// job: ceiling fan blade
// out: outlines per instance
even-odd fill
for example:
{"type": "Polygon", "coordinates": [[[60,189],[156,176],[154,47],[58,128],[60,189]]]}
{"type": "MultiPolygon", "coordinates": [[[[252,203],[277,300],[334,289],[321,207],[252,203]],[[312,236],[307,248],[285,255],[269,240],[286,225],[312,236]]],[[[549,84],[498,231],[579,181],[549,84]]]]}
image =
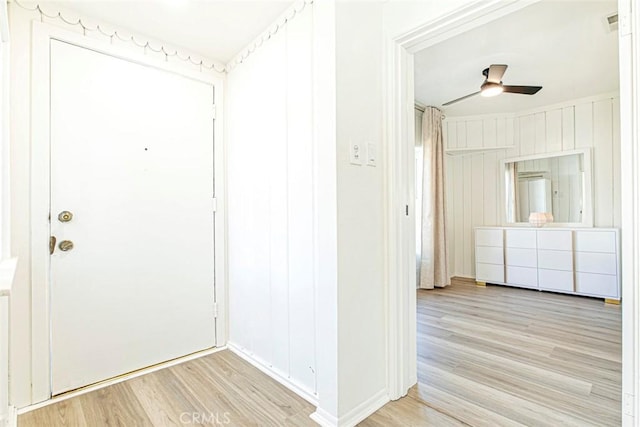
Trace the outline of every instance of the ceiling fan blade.
{"type": "Polygon", "coordinates": [[[529,95],[533,95],[537,93],[543,87],[539,86],[510,86],[504,85],[503,88],[503,92],[508,93],[522,94],[529,95]]]}
{"type": "Polygon", "coordinates": [[[508,66],[503,64],[494,64],[489,67],[488,75],[486,81],[496,83],[501,83],[504,74],[508,66]]]}
{"type": "Polygon", "coordinates": [[[480,94],[481,90],[477,92],[473,93],[456,99],[443,104],[441,105],[446,106],[447,106],[452,104],[463,100],[477,95],[480,94]]]}

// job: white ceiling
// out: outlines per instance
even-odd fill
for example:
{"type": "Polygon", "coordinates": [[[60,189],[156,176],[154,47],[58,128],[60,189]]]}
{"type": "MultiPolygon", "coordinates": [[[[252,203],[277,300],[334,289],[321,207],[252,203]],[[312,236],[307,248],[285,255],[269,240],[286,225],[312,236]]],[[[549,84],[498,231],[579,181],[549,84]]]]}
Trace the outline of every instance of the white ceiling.
{"type": "Polygon", "coordinates": [[[125,29],[135,34],[147,36],[155,40],[167,42],[174,47],[182,47],[205,58],[227,63],[254,39],[260,35],[282,14],[292,5],[294,0],[113,0],[73,0],[56,2],[48,1],[42,2],[45,12],[60,9],[73,11],[78,14],[115,27],[125,29]]]}
{"type": "Polygon", "coordinates": [[[514,13],[419,52],[415,55],[415,95],[418,102],[439,107],[449,116],[460,116],[521,111],[570,100],[618,90],[618,32],[608,32],[605,17],[617,11],[616,1],[568,1],[549,0],[534,4],[514,13]],[[505,64],[509,66],[503,78],[504,85],[536,85],[544,87],[535,96],[503,94],[493,98],[473,97],[443,108],[443,103],[477,91],[484,79],[481,72],[491,64],[505,64]]]}

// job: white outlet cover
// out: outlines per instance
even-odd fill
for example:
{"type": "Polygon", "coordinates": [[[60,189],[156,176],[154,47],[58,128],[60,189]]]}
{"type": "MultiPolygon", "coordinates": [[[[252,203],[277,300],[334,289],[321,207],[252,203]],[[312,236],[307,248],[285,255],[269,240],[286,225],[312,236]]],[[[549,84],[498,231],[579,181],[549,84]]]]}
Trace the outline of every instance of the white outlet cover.
{"type": "Polygon", "coordinates": [[[356,165],[362,165],[362,159],[364,155],[364,152],[362,144],[355,143],[351,143],[350,146],[350,163],[356,165]]]}

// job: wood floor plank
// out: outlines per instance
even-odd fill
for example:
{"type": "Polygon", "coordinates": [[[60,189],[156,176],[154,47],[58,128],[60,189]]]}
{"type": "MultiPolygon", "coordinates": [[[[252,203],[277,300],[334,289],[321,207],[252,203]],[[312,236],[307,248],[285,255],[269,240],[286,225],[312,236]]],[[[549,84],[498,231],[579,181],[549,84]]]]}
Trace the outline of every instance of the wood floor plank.
{"type": "Polygon", "coordinates": [[[88,426],[116,426],[120,427],[137,426],[148,426],[153,425],[142,406],[126,383],[119,383],[73,398],[79,401],[85,419],[88,426]]]}
{"type": "Polygon", "coordinates": [[[51,407],[46,407],[23,414],[18,417],[18,422],[20,426],[61,426],[84,427],[88,427],[80,401],[76,399],[69,399],[56,404],[55,408],[51,407]]]}
{"type": "MultiPolygon", "coordinates": [[[[424,405],[428,403],[430,406],[451,415],[451,417],[459,421],[474,427],[525,427],[525,425],[517,421],[508,418],[499,413],[487,409],[469,400],[461,398],[442,389],[425,383],[420,382],[410,390],[408,398],[413,398],[418,405],[424,405]]],[[[400,426],[402,421],[401,417],[396,425],[400,426]]]]}
{"type": "Polygon", "coordinates": [[[480,370],[515,376],[529,384],[533,384],[565,390],[570,393],[580,396],[589,396],[592,389],[592,384],[582,379],[559,373],[508,358],[490,354],[485,351],[479,351],[469,347],[462,346],[432,337],[420,341],[430,346],[433,350],[428,359],[437,362],[441,357],[452,353],[452,349],[456,349],[455,359],[457,363],[454,369],[464,365],[471,365],[480,370]]]}

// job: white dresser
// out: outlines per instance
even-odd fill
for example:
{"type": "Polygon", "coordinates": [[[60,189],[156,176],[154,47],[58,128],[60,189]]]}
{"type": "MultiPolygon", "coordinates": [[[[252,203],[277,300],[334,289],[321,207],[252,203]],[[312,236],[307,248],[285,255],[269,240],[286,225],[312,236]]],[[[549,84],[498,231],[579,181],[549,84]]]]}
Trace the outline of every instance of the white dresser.
{"type": "Polygon", "coordinates": [[[592,228],[573,229],[565,228],[484,227],[477,227],[475,232],[476,280],[479,284],[490,283],[604,298],[609,302],[620,301],[620,276],[619,233],[618,229],[592,228]]]}

